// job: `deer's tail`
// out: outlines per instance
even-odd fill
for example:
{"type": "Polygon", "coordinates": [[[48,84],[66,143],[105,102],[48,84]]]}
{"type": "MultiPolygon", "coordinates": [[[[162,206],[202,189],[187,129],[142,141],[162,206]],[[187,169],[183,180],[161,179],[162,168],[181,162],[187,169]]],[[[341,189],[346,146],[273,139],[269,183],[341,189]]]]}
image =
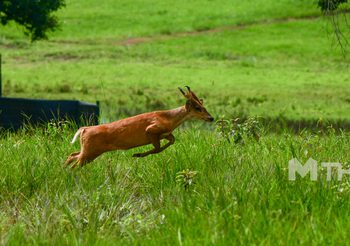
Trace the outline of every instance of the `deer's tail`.
{"type": "Polygon", "coordinates": [[[76,141],[78,137],[81,133],[83,129],[84,128],[79,128],[77,132],[75,134],[71,142],[72,145],[75,141],[76,141]]]}

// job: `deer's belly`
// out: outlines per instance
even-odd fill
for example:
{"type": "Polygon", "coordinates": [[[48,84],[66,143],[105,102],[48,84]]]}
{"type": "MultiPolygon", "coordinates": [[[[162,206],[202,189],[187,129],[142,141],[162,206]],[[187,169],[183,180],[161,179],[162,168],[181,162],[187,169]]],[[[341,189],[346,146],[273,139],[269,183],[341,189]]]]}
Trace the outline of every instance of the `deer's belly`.
{"type": "Polygon", "coordinates": [[[144,133],[136,136],[126,136],[128,135],[119,136],[111,141],[110,146],[114,149],[122,149],[124,150],[133,148],[145,145],[152,143],[151,142],[144,133]]]}

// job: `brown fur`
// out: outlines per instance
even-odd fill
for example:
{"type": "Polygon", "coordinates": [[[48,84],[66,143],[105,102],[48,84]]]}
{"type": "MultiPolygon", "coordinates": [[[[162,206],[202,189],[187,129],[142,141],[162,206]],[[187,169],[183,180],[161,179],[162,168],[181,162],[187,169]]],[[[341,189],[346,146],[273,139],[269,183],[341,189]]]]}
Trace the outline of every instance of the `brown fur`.
{"type": "Polygon", "coordinates": [[[154,149],[148,151],[143,153],[139,153],[132,155],[135,157],[144,157],[150,154],[159,153],[171,145],[175,142],[175,138],[171,132],[186,120],[193,118],[201,119],[207,121],[213,121],[213,118],[204,107],[202,102],[188,87],[188,94],[179,88],[180,90],[187,99],[186,105],[175,109],[169,110],[150,112],[119,120],[111,123],[80,128],[76,134],[80,134],[80,140],[81,148],[80,152],[75,152],[70,155],[65,162],[64,167],[68,166],[70,163],[75,162],[71,167],[82,166],[95,159],[104,152],[116,150],[125,150],[149,144],[153,145],[154,149]],[[167,139],[168,143],[161,147],[160,142],[161,139],[167,139]]]}

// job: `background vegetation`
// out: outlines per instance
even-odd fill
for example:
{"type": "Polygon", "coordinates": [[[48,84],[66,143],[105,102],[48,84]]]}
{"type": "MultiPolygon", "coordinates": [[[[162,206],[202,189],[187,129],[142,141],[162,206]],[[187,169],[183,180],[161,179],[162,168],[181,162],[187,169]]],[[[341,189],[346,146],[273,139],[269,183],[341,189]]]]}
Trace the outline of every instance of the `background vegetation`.
{"type": "Polygon", "coordinates": [[[52,34],[51,41],[31,44],[22,33],[21,27],[10,24],[1,29],[0,44],[4,62],[3,75],[5,96],[44,98],[72,98],[90,101],[101,100],[103,117],[105,121],[149,110],[174,107],[183,102],[176,88],[180,85],[188,84],[203,97],[207,99],[208,107],[217,116],[241,113],[274,117],[282,115],[288,118],[310,118],[316,120],[320,118],[347,119],[349,110],[348,63],[343,58],[339,49],[332,47],[332,36],[327,34],[327,22],[320,15],[320,11],[312,1],[255,1],[251,2],[237,1],[196,1],[190,4],[186,0],[174,3],[145,1],[136,2],[107,0],[102,2],[88,1],[66,1],[66,7],[59,12],[62,30],[52,34]]]}
{"type": "MultiPolygon", "coordinates": [[[[239,142],[236,134],[217,126],[199,122],[175,131],[176,144],[161,154],[141,159],[132,158],[133,150],[107,153],[91,164],[77,171],[63,170],[62,164],[68,154],[79,147],[69,144],[75,129],[66,123],[60,125],[50,124],[40,129],[27,128],[17,133],[3,132],[0,141],[0,243],[17,245],[88,244],[104,245],[125,244],[177,244],[181,245],[206,244],[332,244],[343,243],[347,238],[349,203],[349,180],[326,182],[324,169],[316,183],[305,178],[292,182],[288,181],[288,161],[295,156],[303,163],[310,157],[319,161],[341,162],[347,167],[350,137],[347,132],[336,133],[333,127],[294,134],[286,127],[277,133],[265,126],[258,127],[259,139],[252,129],[241,130],[239,142]],[[175,181],[191,171],[196,171],[191,184],[186,190],[182,181],[175,181]]],[[[331,28],[313,1],[270,0],[238,1],[82,1],[66,1],[66,7],[58,12],[58,18],[62,21],[61,30],[52,34],[50,41],[32,43],[24,36],[22,27],[10,23],[0,29],[0,50],[3,56],[3,83],[5,96],[17,97],[79,99],[93,102],[99,100],[102,106],[102,123],[149,110],[173,108],[183,104],[183,98],[177,90],[178,86],[188,85],[204,99],[208,111],[218,119],[258,115],[265,118],[295,121],[309,120],[315,122],[349,120],[350,84],[348,60],[343,58],[332,37],[328,32],[331,28]]]]}
{"type": "Polygon", "coordinates": [[[53,31],[57,28],[58,24],[57,17],[51,13],[55,11],[64,6],[64,0],[35,1],[9,0],[4,0],[0,2],[0,24],[5,25],[9,23],[7,22],[13,21],[24,27],[25,29],[24,33],[30,37],[32,41],[39,39],[43,39],[47,38],[47,32],[53,31]]]}

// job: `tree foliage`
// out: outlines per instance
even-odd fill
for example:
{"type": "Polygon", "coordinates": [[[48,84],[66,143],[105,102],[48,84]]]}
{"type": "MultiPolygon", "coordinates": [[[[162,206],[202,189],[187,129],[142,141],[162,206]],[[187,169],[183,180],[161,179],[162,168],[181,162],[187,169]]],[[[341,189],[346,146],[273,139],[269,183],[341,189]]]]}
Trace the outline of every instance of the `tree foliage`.
{"type": "Polygon", "coordinates": [[[348,7],[349,0],[318,0],[318,5],[322,11],[329,20],[331,24],[334,36],[336,41],[342,51],[344,58],[348,52],[349,44],[349,39],[350,23],[348,19],[348,14],[350,11],[348,7]]]}
{"type": "Polygon", "coordinates": [[[318,6],[320,7],[323,12],[333,11],[338,9],[339,5],[343,4],[348,2],[348,0],[319,0],[318,2],[318,6]]]}
{"type": "Polygon", "coordinates": [[[34,41],[40,39],[47,39],[47,32],[56,30],[59,25],[58,20],[56,16],[52,15],[52,12],[56,11],[65,5],[64,0],[0,0],[0,24],[5,25],[10,21],[14,21],[19,24],[25,27],[25,34],[29,36],[33,42],[34,41]]]}

